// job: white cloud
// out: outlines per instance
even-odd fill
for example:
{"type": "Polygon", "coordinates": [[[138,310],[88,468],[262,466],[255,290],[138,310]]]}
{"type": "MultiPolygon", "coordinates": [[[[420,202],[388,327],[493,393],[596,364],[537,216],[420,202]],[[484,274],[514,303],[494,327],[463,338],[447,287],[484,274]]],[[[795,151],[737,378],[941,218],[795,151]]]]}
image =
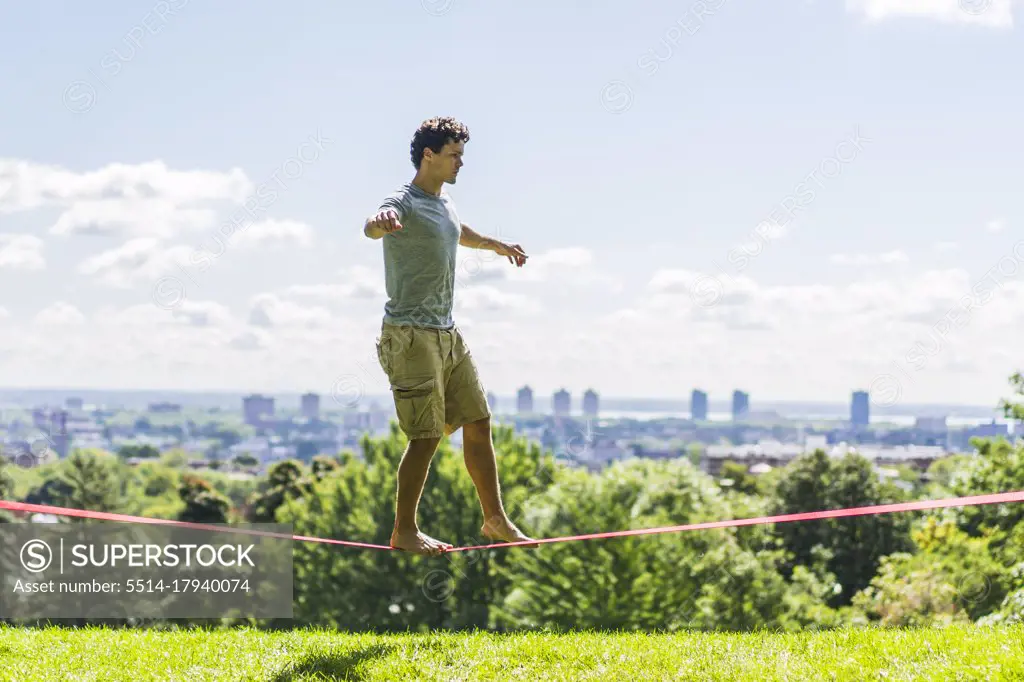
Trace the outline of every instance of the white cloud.
{"type": "Polygon", "coordinates": [[[870,22],[878,22],[886,20],[906,18],[918,18],[929,19],[945,23],[955,23],[972,24],[994,28],[1013,28],[1014,22],[1012,0],[846,0],[847,11],[860,15],[870,22]]]}
{"type": "Polygon", "coordinates": [[[169,169],[162,161],[134,164],[113,163],[93,171],[77,172],[62,167],[9,158],[0,158],[0,180],[7,189],[0,199],[0,214],[52,206],[70,207],[81,202],[127,201],[152,200],[178,206],[210,201],[229,201],[240,204],[253,190],[253,185],[241,169],[234,168],[226,172],[200,170],[178,171],[169,169]]]}
{"type": "Polygon", "coordinates": [[[80,325],[85,322],[85,316],[73,305],[62,301],[58,301],[37,312],[33,319],[33,324],[44,326],[63,326],[80,325]]]}
{"type": "Polygon", "coordinates": [[[933,249],[942,252],[946,252],[954,250],[958,248],[958,243],[954,241],[943,241],[933,244],[933,249]]]}
{"type": "MultiPolygon", "coordinates": [[[[957,268],[919,272],[879,270],[873,277],[858,271],[844,284],[804,283],[802,274],[786,284],[672,268],[656,270],[626,306],[605,305],[586,316],[549,315],[542,324],[524,324],[516,311],[550,301],[486,285],[467,286],[462,306],[473,310],[458,317],[487,389],[506,396],[527,382],[542,396],[564,385],[577,397],[591,385],[603,395],[685,398],[696,385],[706,388],[717,401],[737,387],[750,390],[754,399],[848,399],[851,389],[871,387],[878,376],[898,376],[901,402],[995,403],[1020,353],[1018,341],[1024,334],[1024,276],[973,273],[957,268]],[[489,309],[502,311],[494,316],[479,313],[489,309]]],[[[387,381],[377,363],[373,343],[380,330],[380,310],[355,315],[347,305],[342,316],[268,292],[232,309],[216,301],[186,301],[171,311],[149,304],[100,309],[71,334],[55,333],[46,324],[28,323],[0,324],[0,370],[11,385],[58,383],[170,389],[315,390],[326,396],[339,384],[349,393],[387,396],[387,381]]],[[[374,277],[371,271],[353,268],[344,272],[374,277]]],[[[1014,257],[1024,273],[1024,250],[1014,257]]],[[[58,317],[56,304],[47,315],[58,317]]]]}
{"type": "Polygon", "coordinates": [[[467,288],[456,294],[454,305],[456,311],[485,311],[507,313],[511,312],[527,314],[538,313],[542,307],[535,301],[524,295],[520,294],[505,292],[490,286],[480,285],[467,288]]]}
{"type": "Polygon", "coordinates": [[[0,268],[4,268],[28,270],[39,270],[45,268],[45,261],[42,254],[44,243],[37,237],[27,234],[0,234],[0,268]]]}
{"type": "Polygon", "coordinates": [[[558,283],[590,288],[603,287],[613,291],[621,291],[622,281],[596,264],[592,251],[584,247],[563,247],[536,254],[527,253],[529,258],[521,268],[509,262],[507,258],[490,251],[459,249],[455,275],[457,287],[467,287],[488,282],[502,281],[540,283],[558,283]]]}
{"type": "MultiPolygon", "coordinates": [[[[516,329],[502,356],[513,357],[521,375],[543,379],[544,386],[598,384],[600,392],[615,395],[653,395],[653,387],[663,386],[662,395],[685,396],[693,386],[704,385],[723,395],[734,387],[749,387],[757,394],[798,399],[826,395],[845,401],[853,388],[870,386],[878,375],[900,375],[902,402],[990,402],[1013,368],[999,358],[1020,356],[1015,342],[1024,332],[1024,283],[1011,276],[972,274],[958,268],[879,277],[861,277],[844,285],[806,284],[766,285],[746,276],[733,278],[690,270],[665,269],[654,272],[633,305],[612,310],[589,321],[545,325],[544,329],[516,329]],[[570,340],[582,334],[600,342],[594,349],[570,340]],[[961,373],[968,359],[978,366],[968,382],[961,373]]],[[[486,380],[516,381],[514,371],[485,366],[482,371],[486,380]]],[[[496,325],[482,325],[481,336],[500,339],[496,325]]],[[[1024,252],[1017,265],[1024,272],[1024,252]]]]}
{"type": "Polygon", "coordinates": [[[333,317],[330,311],[325,308],[317,306],[303,306],[283,299],[276,295],[267,293],[254,296],[250,302],[249,323],[254,326],[267,328],[290,327],[323,328],[331,325],[333,317]]]}
{"type": "Polygon", "coordinates": [[[250,330],[240,334],[232,339],[229,345],[234,349],[244,351],[262,350],[267,348],[268,344],[269,335],[259,330],[250,330]]]}
{"type": "Polygon", "coordinates": [[[267,220],[249,225],[229,237],[229,245],[247,248],[253,248],[261,246],[285,243],[293,243],[302,247],[308,247],[312,244],[313,230],[309,225],[298,221],[290,220],[267,220]]]}
{"type": "Polygon", "coordinates": [[[190,325],[198,327],[223,327],[232,323],[233,317],[229,309],[224,305],[211,301],[192,301],[185,299],[178,305],[170,309],[170,313],[176,318],[180,319],[190,325]]]}
{"type": "Polygon", "coordinates": [[[1005,227],[1005,222],[1001,220],[994,220],[989,222],[986,226],[987,231],[994,233],[1001,232],[1005,227]]]}
{"type": "Polygon", "coordinates": [[[909,261],[908,257],[902,250],[895,250],[876,254],[834,254],[830,256],[830,262],[841,265],[850,265],[863,266],[905,263],[909,261]]]}
{"type": "Polygon", "coordinates": [[[338,284],[334,283],[307,285],[295,285],[288,287],[283,291],[282,295],[306,297],[338,301],[359,300],[372,300],[386,297],[385,277],[383,271],[377,271],[363,265],[355,265],[341,270],[338,284]]]}
{"type": "Polygon", "coordinates": [[[215,226],[217,221],[217,211],[204,208],[183,208],[167,200],[159,199],[109,199],[77,202],[65,210],[49,231],[58,235],[85,235],[96,234],[137,235],[167,238],[175,236],[183,232],[209,229],[215,226]]]}
{"type": "Polygon", "coordinates": [[[94,255],[81,262],[77,270],[80,274],[93,276],[102,283],[112,287],[129,288],[140,282],[151,281],[175,269],[176,265],[187,264],[191,250],[183,246],[165,247],[155,238],[135,238],[117,247],[94,255]]]}

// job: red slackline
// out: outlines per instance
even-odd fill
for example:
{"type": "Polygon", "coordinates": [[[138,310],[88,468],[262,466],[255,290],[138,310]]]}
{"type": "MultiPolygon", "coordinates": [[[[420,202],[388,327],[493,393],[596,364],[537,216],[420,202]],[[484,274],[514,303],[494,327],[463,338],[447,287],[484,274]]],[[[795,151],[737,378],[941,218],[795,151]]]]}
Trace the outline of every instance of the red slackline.
{"type": "MultiPolygon", "coordinates": [[[[1024,502],[1024,491],[991,494],[858,507],[731,520],[715,521],[662,527],[610,532],[452,548],[445,553],[522,545],[531,547],[541,544],[603,538],[644,535],[800,521],[912,511],[941,508],[1024,502]]],[[[224,524],[207,524],[141,517],[114,513],[83,510],[0,500],[0,508],[12,511],[38,513],[113,521],[173,526],[220,532],[230,532],[288,539],[293,541],[323,543],[383,550],[397,550],[390,546],[324,538],[294,535],[228,526],[224,524]]]]}

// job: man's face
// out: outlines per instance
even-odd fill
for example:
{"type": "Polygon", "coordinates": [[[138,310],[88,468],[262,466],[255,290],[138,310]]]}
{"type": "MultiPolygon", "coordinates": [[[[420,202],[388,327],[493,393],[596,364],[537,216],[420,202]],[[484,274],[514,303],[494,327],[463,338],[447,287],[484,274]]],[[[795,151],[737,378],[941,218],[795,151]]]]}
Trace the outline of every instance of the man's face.
{"type": "Polygon", "coordinates": [[[466,143],[462,141],[454,142],[448,141],[438,154],[431,151],[431,162],[434,170],[446,183],[455,184],[459,170],[464,165],[462,160],[466,143]]]}

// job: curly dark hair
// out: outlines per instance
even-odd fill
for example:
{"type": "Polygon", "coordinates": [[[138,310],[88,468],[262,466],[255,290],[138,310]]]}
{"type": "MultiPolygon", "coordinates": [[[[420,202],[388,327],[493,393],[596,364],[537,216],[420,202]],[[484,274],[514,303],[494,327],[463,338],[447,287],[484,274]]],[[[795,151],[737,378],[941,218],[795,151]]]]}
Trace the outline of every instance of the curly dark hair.
{"type": "Polygon", "coordinates": [[[439,153],[447,142],[469,141],[470,137],[468,128],[462,123],[451,117],[434,117],[423,122],[414,134],[410,147],[412,164],[418,169],[422,160],[425,148],[429,147],[434,153],[439,153]]]}

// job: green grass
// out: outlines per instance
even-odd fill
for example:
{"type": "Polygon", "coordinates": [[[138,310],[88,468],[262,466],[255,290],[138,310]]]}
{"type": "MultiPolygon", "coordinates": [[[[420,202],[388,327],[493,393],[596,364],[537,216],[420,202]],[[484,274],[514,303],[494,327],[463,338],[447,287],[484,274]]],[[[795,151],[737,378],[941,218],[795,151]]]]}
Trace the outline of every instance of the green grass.
{"type": "Polygon", "coordinates": [[[899,630],[850,630],[793,634],[516,633],[503,635],[483,632],[406,635],[343,634],[321,630],[301,630],[271,633],[248,629],[213,631],[192,630],[28,629],[0,626],[0,679],[5,680],[375,680],[787,680],[1024,680],[1024,627],[899,630]]]}

